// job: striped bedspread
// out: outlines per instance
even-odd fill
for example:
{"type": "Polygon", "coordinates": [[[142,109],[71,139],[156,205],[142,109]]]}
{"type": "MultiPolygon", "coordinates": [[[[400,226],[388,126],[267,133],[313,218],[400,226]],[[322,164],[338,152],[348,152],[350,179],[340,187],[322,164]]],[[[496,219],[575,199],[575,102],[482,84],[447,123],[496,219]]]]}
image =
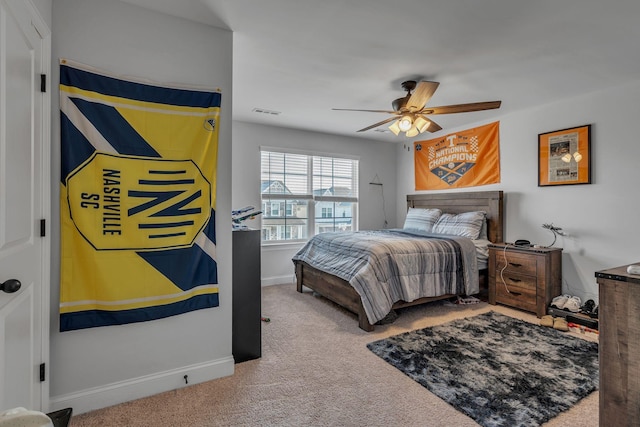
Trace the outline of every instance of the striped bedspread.
{"type": "Polygon", "coordinates": [[[373,324],[382,319],[389,313],[394,303],[398,301],[410,302],[419,298],[450,294],[471,295],[479,292],[478,272],[475,246],[471,240],[463,237],[439,235],[394,229],[390,230],[362,231],[347,233],[322,233],[315,236],[293,257],[293,261],[302,261],[319,270],[332,274],[349,282],[361,297],[369,322],[373,324]]]}

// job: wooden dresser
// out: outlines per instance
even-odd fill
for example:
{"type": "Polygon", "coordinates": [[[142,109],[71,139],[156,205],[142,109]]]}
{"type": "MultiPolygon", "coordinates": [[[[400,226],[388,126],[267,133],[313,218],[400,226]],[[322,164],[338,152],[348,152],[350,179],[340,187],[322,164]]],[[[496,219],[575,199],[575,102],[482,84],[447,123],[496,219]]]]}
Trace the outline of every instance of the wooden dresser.
{"type": "Polygon", "coordinates": [[[599,363],[600,367],[599,394],[599,426],[640,426],[640,276],[626,273],[628,265],[595,272],[599,288],[599,363]]]}
{"type": "Polygon", "coordinates": [[[548,306],[553,298],[561,294],[562,278],[562,248],[547,248],[517,247],[510,244],[498,243],[489,245],[489,293],[488,297],[489,303],[494,305],[498,303],[535,313],[539,317],[545,315],[548,306]]]}

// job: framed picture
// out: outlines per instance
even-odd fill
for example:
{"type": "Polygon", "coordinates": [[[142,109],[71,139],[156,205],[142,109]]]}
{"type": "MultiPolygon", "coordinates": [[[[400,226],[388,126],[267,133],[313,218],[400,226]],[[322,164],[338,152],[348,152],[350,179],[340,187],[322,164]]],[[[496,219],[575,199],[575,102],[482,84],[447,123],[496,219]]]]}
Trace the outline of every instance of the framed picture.
{"type": "Polygon", "coordinates": [[[559,130],[538,135],[538,186],[547,186],[577,184],[591,184],[591,124],[577,127],[559,130]]]}

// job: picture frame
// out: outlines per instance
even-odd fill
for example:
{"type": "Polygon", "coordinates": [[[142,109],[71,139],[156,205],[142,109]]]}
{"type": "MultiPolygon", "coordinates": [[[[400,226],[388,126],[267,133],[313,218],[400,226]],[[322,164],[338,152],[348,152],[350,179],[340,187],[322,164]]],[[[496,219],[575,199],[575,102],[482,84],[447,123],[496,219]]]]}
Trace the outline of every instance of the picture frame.
{"type": "Polygon", "coordinates": [[[550,186],[580,184],[591,184],[591,124],[538,134],[538,186],[550,186]]]}

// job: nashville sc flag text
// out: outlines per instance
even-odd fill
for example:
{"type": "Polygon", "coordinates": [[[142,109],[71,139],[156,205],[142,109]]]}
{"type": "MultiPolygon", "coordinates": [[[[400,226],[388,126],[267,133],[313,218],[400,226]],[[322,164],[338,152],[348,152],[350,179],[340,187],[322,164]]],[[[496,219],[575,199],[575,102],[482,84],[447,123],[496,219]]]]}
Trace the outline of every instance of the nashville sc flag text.
{"type": "Polygon", "coordinates": [[[219,91],[163,85],[120,78],[92,68],[64,59],[60,63],[61,179],[60,185],[61,249],[60,330],[65,331],[154,320],[219,305],[216,255],[216,174],[221,96],[219,91]]]}

